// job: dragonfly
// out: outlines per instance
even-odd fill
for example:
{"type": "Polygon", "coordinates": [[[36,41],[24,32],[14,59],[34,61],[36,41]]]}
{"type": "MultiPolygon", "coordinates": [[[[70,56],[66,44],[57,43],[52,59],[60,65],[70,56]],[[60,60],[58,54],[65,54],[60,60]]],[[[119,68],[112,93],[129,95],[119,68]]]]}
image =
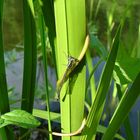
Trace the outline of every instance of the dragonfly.
{"type": "Polygon", "coordinates": [[[57,94],[59,100],[60,97],[60,93],[63,85],[68,79],[70,74],[76,67],[83,58],[87,50],[89,45],[89,39],[90,41],[89,36],[90,35],[87,35],[85,41],[83,48],[78,58],[77,58],[70,56],[68,58],[68,62],[67,67],[61,79],[59,81],[58,79],[57,86],[57,94]]]}
{"type": "Polygon", "coordinates": [[[57,82],[57,90],[58,100],[60,97],[60,92],[64,83],[66,82],[69,77],[70,74],[75,68],[78,64],[79,62],[79,60],[71,56],[68,57],[68,62],[67,67],[62,77],[62,79],[57,82]]]}

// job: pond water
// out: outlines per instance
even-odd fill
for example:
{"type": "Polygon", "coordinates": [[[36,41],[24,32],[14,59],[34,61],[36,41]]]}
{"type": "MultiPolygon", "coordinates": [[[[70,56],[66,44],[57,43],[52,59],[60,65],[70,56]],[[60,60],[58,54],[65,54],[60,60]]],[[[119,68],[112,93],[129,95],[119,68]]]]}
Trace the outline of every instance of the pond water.
{"type": "MultiPolygon", "coordinates": [[[[8,89],[12,92],[9,92],[9,96],[12,101],[13,99],[13,102],[17,100],[19,101],[17,104],[14,104],[11,106],[15,107],[19,107],[20,105],[20,101],[21,97],[22,93],[22,89],[23,73],[23,62],[24,55],[22,51],[20,52],[16,52],[15,49],[14,50],[6,52],[5,54],[6,68],[6,73],[8,85],[8,89]]],[[[43,108],[47,107],[45,105],[46,100],[45,99],[45,90],[44,75],[43,66],[42,62],[38,61],[37,64],[37,68],[36,85],[35,103],[35,105],[34,103],[35,108],[43,108]]],[[[48,68],[48,78],[50,82],[49,85],[49,91],[50,91],[52,95],[50,96],[53,97],[55,91],[54,91],[56,83],[56,78],[54,73],[54,69],[49,67],[48,68]]]]}

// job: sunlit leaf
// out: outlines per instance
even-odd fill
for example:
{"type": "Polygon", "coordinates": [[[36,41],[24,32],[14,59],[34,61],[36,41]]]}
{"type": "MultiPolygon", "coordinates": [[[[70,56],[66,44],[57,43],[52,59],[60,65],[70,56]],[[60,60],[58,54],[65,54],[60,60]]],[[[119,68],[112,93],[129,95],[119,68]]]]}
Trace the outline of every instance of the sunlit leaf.
{"type": "Polygon", "coordinates": [[[118,54],[117,62],[115,63],[114,72],[114,78],[117,84],[122,85],[132,83],[136,77],[140,70],[140,59],[138,58],[133,58],[128,55],[123,48],[124,47],[120,47],[119,54],[118,52],[119,56],[118,54]]]}
{"type": "MultiPolygon", "coordinates": [[[[48,120],[48,112],[46,111],[41,110],[37,109],[33,109],[33,115],[40,118],[47,120],[48,120]]],[[[61,115],[59,113],[51,112],[50,113],[51,118],[50,116],[51,120],[52,121],[60,123],[60,117],[61,115]]]]}
{"type": "Polygon", "coordinates": [[[27,112],[22,110],[15,110],[10,112],[3,114],[5,115],[1,115],[0,124],[0,128],[2,127],[10,124],[17,125],[24,128],[32,128],[36,127],[40,125],[40,123],[37,119],[36,120],[34,116],[27,112]]]}
{"type": "MultiPolygon", "coordinates": [[[[97,132],[104,134],[105,133],[107,128],[105,126],[99,125],[97,128],[97,132]]],[[[118,138],[120,140],[124,140],[126,139],[121,136],[122,135],[117,134],[116,133],[115,138],[118,138]]]]}
{"type": "Polygon", "coordinates": [[[130,89],[125,95],[124,93],[119,104],[109,124],[108,129],[107,129],[105,134],[103,136],[102,140],[109,140],[113,139],[114,136],[116,132],[119,128],[127,116],[130,111],[132,107],[136,101],[140,94],[139,84],[140,82],[140,73],[139,73],[133,83],[133,84],[130,89]]]}
{"type": "Polygon", "coordinates": [[[119,43],[120,37],[121,26],[119,26],[118,31],[116,34],[112,48],[108,58],[107,62],[103,71],[97,91],[94,103],[92,104],[91,109],[89,113],[87,118],[86,127],[84,131],[83,132],[84,135],[82,136],[81,140],[89,140],[94,138],[96,134],[97,127],[99,123],[103,110],[105,100],[110,84],[114,67],[116,58],[117,56],[117,52],[119,47],[119,43]]]}

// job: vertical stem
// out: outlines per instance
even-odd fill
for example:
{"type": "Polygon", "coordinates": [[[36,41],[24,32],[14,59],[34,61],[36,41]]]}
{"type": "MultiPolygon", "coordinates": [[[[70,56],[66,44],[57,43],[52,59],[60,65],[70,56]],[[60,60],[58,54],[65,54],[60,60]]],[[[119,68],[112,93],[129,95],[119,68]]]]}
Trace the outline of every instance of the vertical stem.
{"type": "MultiPolygon", "coordinates": [[[[10,111],[8,96],[7,84],[6,79],[5,65],[4,58],[3,40],[3,28],[2,23],[3,25],[2,21],[3,23],[3,7],[4,1],[2,0],[0,2],[0,113],[3,114],[10,111]]],[[[1,128],[0,131],[0,138],[3,140],[10,140],[14,139],[13,136],[13,135],[6,126],[5,128],[1,128]]]]}
{"type": "Polygon", "coordinates": [[[37,59],[36,54],[36,35],[35,22],[33,18],[33,16],[31,12],[27,1],[25,0],[23,0],[23,4],[24,22],[24,67],[23,84],[22,103],[21,108],[29,112],[32,112],[34,97],[35,84],[36,76],[36,63],[37,59]]]}
{"type": "Polygon", "coordinates": [[[3,11],[3,3],[1,0],[0,9],[0,100],[1,98],[0,105],[0,111],[2,114],[7,112],[10,111],[8,97],[7,85],[6,80],[5,64],[4,60],[4,56],[3,41],[3,34],[2,25],[2,21],[3,15],[2,17],[3,13],[2,15],[3,11]]]}
{"type": "MultiPolygon", "coordinates": [[[[85,40],[86,35],[86,31],[85,6],[85,1],[83,0],[56,0],[54,1],[55,9],[56,28],[57,38],[57,46],[56,50],[57,56],[57,61],[58,75],[59,79],[61,79],[66,69],[66,66],[62,65],[68,63],[68,59],[67,59],[66,55],[71,55],[77,59],[81,51],[85,40]]],[[[82,119],[83,121],[84,109],[85,87],[85,71],[84,60],[79,67],[77,71],[75,69],[75,72],[71,78],[64,85],[61,91],[60,97],[61,109],[61,125],[63,132],[65,132],[69,133],[78,129],[81,125],[82,119]]],[[[81,137],[79,136],[73,137],[63,137],[63,140],[77,140],[81,137]]]]}
{"type": "MultiPolygon", "coordinates": [[[[45,77],[46,91],[46,102],[48,114],[48,123],[49,131],[53,131],[51,129],[51,122],[50,113],[49,98],[48,82],[48,78],[47,71],[48,71],[47,66],[47,62],[46,49],[46,45],[45,41],[46,43],[45,31],[44,22],[42,14],[40,14],[39,17],[40,26],[38,27],[40,27],[41,41],[42,46],[43,60],[44,67],[45,77]]],[[[49,140],[52,140],[52,134],[49,134],[49,140]]]]}
{"type": "Polygon", "coordinates": [[[93,10],[94,4],[94,0],[90,0],[90,10],[89,21],[92,21],[93,15],[93,10]]]}
{"type": "Polygon", "coordinates": [[[24,25],[24,68],[23,81],[23,85],[22,98],[21,109],[25,110],[31,113],[32,113],[34,98],[35,87],[36,73],[36,63],[37,59],[36,54],[37,53],[36,46],[36,33],[35,22],[30,8],[28,4],[27,0],[23,0],[23,7],[24,25]]]}
{"type": "Polygon", "coordinates": [[[56,64],[55,50],[56,42],[56,35],[55,24],[54,9],[53,0],[42,0],[43,3],[42,8],[43,15],[45,23],[45,24],[48,28],[49,29],[48,32],[48,36],[49,40],[52,50],[53,58],[56,70],[56,76],[58,79],[56,64]]]}
{"type": "MultiPolygon", "coordinates": [[[[91,80],[90,80],[91,94],[91,103],[93,103],[96,95],[96,88],[95,84],[94,75],[93,75],[91,80]]],[[[86,54],[87,63],[88,67],[89,74],[91,74],[93,69],[92,62],[92,57],[91,59],[89,49],[86,54]]]]}

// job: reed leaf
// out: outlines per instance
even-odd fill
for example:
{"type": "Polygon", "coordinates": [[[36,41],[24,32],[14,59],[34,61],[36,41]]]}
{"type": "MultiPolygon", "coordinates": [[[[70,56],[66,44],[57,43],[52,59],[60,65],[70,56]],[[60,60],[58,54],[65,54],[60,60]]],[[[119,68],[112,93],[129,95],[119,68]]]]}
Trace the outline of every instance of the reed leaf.
{"type": "MultiPolygon", "coordinates": [[[[41,110],[37,109],[33,109],[33,116],[35,116],[46,120],[50,119],[48,118],[49,114],[48,116],[48,111],[41,110]]],[[[51,112],[50,113],[51,118],[50,116],[51,120],[51,121],[55,122],[60,123],[60,119],[61,115],[59,113],[51,112]]]]}
{"type": "Polygon", "coordinates": [[[96,134],[97,127],[99,123],[103,110],[105,100],[106,94],[107,96],[108,89],[110,85],[111,80],[114,67],[116,58],[119,45],[119,41],[120,35],[121,26],[119,26],[118,30],[115,37],[114,41],[109,57],[108,56],[107,62],[103,71],[97,91],[94,103],[92,104],[91,109],[87,118],[86,126],[82,134],[85,135],[80,139],[84,140],[88,139],[86,140],[94,139],[94,138],[96,134]]]}
{"type": "MultiPolygon", "coordinates": [[[[49,101],[49,97],[48,82],[48,73],[47,75],[48,69],[47,62],[46,47],[46,42],[45,29],[44,20],[41,12],[39,15],[39,21],[40,25],[39,23],[40,27],[39,25],[40,29],[41,41],[42,52],[43,56],[44,72],[45,79],[46,89],[46,102],[48,114],[48,123],[49,131],[52,131],[51,127],[51,123],[50,110],[49,101]]],[[[49,134],[49,139],[52,140],[52,134],[49,134]]]]}
{"type": "Polygon", "coordinates": [[[33,108],[34,94],[35,87],[36,73],[36,63],[37,59],[36,54],[37,54],[36,49],[36,33],[35,22],[31,11],[27,1],[23,1],[23,5],[24,21],[24,66],[23,83],[22,100],[21,109],[26,110],[26,111],[31,113],[33,108]]]}
{"type": "MultiPolygon", "coordinates": [[[[2,0],[0,2],[0,114],[3,114],[10,111],[8,96],[7,84],[6,79],[5,65],[4,58],[3,40],[3,7],[4,1],[2,0]]],[[[10,128],[8,129],[6,126],[5,128],[1,128],[0,131],[0,139],[5,140],[13,140],[14,138],[13,139],[13,135],[10,131],[9,132],[10,128]]]]}
{"type": "MultiPolygon", "coordinates": [[[[126,134],[126,138],[129,140],[134,140],[134,136],[130,122],[129,118],[129,114],[124,121],[124,124],[123,122],[126,134]]],[[[122,90],[119,84],[116,84],[118,96],[120,101],[121,99],[123,94],[125,94],[125,89],[123,93],[122,90]]]]}
{"type": "Polygon", "coordinates": [[[3,41],[3,29],[2,25],[3,19],[2,21],[3,17],[3,0],[2,0],[0,4],[0,100],[1,98],[0,105],[0,111],[2,114],[7,112],[10,111],[8,97],[8,92],[7,87],[6,76],[5,67],[4,56],[3,41]]]}
{"type": "Polygon", "coordinates": [[[138,111],[138,123],[137,136],[137,140],[139,140],[140,138],[140,111],[138,111]]]}
{"type": "Polygon", "coordinates": [[[89,74],[89,77],[87,81],[85,92],[86,96],[87,95],[88,87],[90,84],[91,92],[91,102],[93,103],[94,100],[96,95],[96,88],[95,84],[94,75],[93,75],[95,71],[98,66],[98,65],[93,68],[92,64],[93,66],[92,62],[92,58],[91,58],[89,50],[88,50],[86,54],[86,57],[89,74]]]}
{"type": "MultiPolygon", "coordinates": [[[[78,58],[84,44],[85,39],[86,35],[85,8],[85,1],[83,0],[66,0],[68,1],[62,0],[56,0],[54,1],[55,13],[56,24],[57,42],[56,55],[58,72],[58,76],[60,80],[65,72],[67,66],[62,64],[67,64],[68,60],[67,56],[71,55],[76,58],[78,58]]],[[[73,132],[79,128],[83,119],[84,112],[84,108],[85,86],[85,70],[84,61],[82,61],[82,62],[72,75],[64,85],[62,89],[60,94],[61,112],[61,126],[64,133],[68,133],[73,132]]],[[[75,136],[77,137],[64,137],[61,139],[66,140],[78,140],[80,136],[75,136]]]]}
{"type": "Polygon", "coordinates": [[[123,95],[119,104],[109,124],[108,128],[102,138],[102,140],[106,140],[111,139],[109,140],[113,139],[114,136],[116,132],[119,128],[127,116],[135,102],[139,96],[140,94],[139,86],[140,80],[140,73],[139,73],[133,83],[130,89],[127,93],[123,94],[123,95]]]}
{"type": "Polygon", "coordinates": [[[54,11],[54,7],[53,0],[42,0],[42,10],[43,16],[45,23],[45,24],[48,29],[48,34],[49,40],[52,50],[53,58],[55,66],[56,74],[57,79],[58,77],[58,75],[56,65],[57,67],[56,60],[55,48],[56,46],[56,33],[55,22],[54,11]]]}
{"type": "Polygon", "coordinates": [[[30,113],[32,113],[34,98],[35,87],[36,75],[36,63],[37,59],[36,38],[36,32],[35,23],[34,16],[33,18],[32,12],[28,4],[28,1],[24,0],[23,1],[23,8],[24,26],[24,66],[23,83],[22,96],[21,109],[26,111],[30,113]]]}

